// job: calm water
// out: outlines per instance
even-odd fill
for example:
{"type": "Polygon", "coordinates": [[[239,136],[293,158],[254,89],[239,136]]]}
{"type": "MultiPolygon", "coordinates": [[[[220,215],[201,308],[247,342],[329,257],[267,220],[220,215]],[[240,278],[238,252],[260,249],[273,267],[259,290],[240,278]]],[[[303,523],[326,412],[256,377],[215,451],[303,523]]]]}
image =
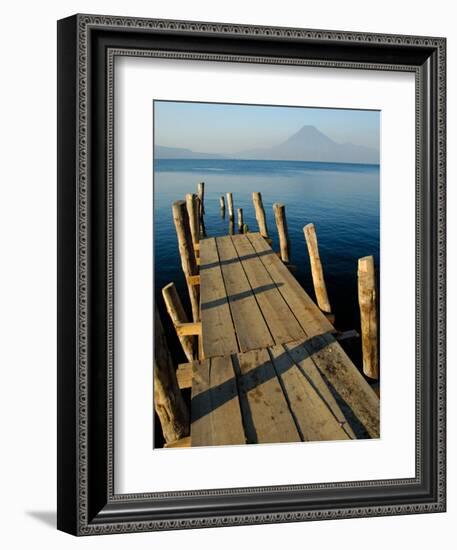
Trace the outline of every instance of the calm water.
{"type": "MultiPolygon", "coordinates": [[[[155,297],[165,321],[161,288],[173,280],[185,305],[189,309],[188,298],[178,252],[171,208],[172,201],[184,199],[186,193],[195,192],[199,181],[205,181],[205,223],[208,236],[228,235],[228,212],[222,219],[218,199],[227,192],[233,192],[234,209],[242,207],[245,222],[251,231],[258,231],[251,197],[253,191],[261,191],[274,250],[279,250],[277,235],[272,206],[276,201],[285,204],[291,248],[291,262],[297,266],[296,278],[314,299],[308,254],[302,227],[311,221],[315,225],[331,306],[336,315],[336,325],[339,330],[360,329],[357,296],[357,260],[362,256],[373,255],[379,270],[379,166],[363,165],[278,161],[222,160],[186,160],[164,159],[154,162],[155,297]]],[[[168,335],[177,361],[185,361],[173,331],[168,325],[168,335]]],[[[360,362],[359,343],[346,349],[356,363],[360,362]]]]}

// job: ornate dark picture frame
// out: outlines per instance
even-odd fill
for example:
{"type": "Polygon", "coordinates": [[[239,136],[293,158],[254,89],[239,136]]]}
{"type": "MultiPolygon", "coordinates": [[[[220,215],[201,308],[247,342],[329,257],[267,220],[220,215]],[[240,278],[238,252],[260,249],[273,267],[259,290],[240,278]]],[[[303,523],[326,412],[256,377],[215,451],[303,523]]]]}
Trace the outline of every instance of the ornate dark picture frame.
{"type": "Polygon", "coordinates": [[[86,15],[77,15],[58,21],[58,451],[58,529],[79,535],[311,520],[445,511],[445,72],[445,38],[438,38],[283,28],[86,15]],[[414,72],[416,88],[416,477],[403,479],[144,494],[115,494],[113,483],[113,78],[114,58],[121,55],[148,56],[233,62],[285,64],[414,72]]]}

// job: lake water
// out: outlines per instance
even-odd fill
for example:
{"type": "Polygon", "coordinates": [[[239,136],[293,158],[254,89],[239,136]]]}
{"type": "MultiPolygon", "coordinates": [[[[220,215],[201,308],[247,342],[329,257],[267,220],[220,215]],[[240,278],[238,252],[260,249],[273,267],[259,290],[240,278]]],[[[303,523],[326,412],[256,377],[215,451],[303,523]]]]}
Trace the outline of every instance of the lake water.
{"type": "MultiPolygon", "coordinates": [[[[228,211],[222,219],[218,199],[229,191],[233,193],[234,209],[243,208],[244,220],[252,231],[258,231],[252,200],[252,192],[261,191],[267,219],[268,230],[273,240],[273,249],[279,250],[277,234],[272,207],[273,203],[278,202],[285,204],[291,249],[291,262],[298,268],[294,275],[314,300],[314,295],[307,249],[302,227],[311,222],[315,224],[330,302],[336,317],[336,327],[341,330],[360,329],[360,324],[357,294],[357,262],[360,257],[373,254],[378,275],[379,267],[380,214],[379,209],[379,165],[365,165],[284,161],[218,160],[190,160],[160,159],[154,163],[154,218],[155,298],[167,327],[167,332],[176,362],[185,360],[165,313],[161,293],[163,286],[174,280],[185,307],[189,310],[189,301],[179,257],[171,207],[173,202],[184,198],[187,193],[196,192],[198,182],[205,181],[205,225],[208,236],[226,235],[229,231],[228,211]]],[[[353,360],[360,365],[360,341],[344,346],[353,360]]]]}

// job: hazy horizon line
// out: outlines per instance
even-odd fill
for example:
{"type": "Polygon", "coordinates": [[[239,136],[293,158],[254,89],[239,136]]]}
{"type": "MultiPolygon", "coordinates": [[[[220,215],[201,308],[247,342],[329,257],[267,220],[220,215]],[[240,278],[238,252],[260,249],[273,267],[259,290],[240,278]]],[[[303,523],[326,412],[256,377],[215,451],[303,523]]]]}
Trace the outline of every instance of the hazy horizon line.
{"type": "Polygon", "coordinates": [[[259,159],[239,158],[231,156],[230,157],[216,158],[188,158],[184,157],[180,158],[157,157],[153,159],[153,162],[166,160],[167,161],[232,161],[265,162],[302,163],[325,164],[357,164],[371,166],[380,166],[380,162],[358,162],[332,161],[310,160],[296,160],[274,159],[259,159]]]}

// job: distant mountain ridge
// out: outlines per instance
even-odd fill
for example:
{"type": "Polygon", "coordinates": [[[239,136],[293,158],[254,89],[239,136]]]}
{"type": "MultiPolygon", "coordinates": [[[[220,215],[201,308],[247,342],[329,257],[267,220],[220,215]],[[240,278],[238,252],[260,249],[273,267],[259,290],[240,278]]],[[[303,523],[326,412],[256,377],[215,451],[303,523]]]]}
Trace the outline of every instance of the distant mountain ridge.
{"type": "Polygon", "coordinates": [[[154,148],[154,154],[156,158],[183,159],[195,159],[228,158],[226,155],[207,153],[196,152],[186,148],[179,148],[156,145],[154,148]]]}
{"type": "Polygon", "coordinates": [[[196,152],[189,149],[159,146],[155,146],[155,158],[207,159],[214,158],[225,159],[276,160],[353,163],[366,164],[379,164],[379,153],[375,149],[351,143],[339,143],[333,140],[313,126],[305,125],[283,142],[268,148],[261,148],[241,151],[236,154],[216,154],[196,152]]]}

